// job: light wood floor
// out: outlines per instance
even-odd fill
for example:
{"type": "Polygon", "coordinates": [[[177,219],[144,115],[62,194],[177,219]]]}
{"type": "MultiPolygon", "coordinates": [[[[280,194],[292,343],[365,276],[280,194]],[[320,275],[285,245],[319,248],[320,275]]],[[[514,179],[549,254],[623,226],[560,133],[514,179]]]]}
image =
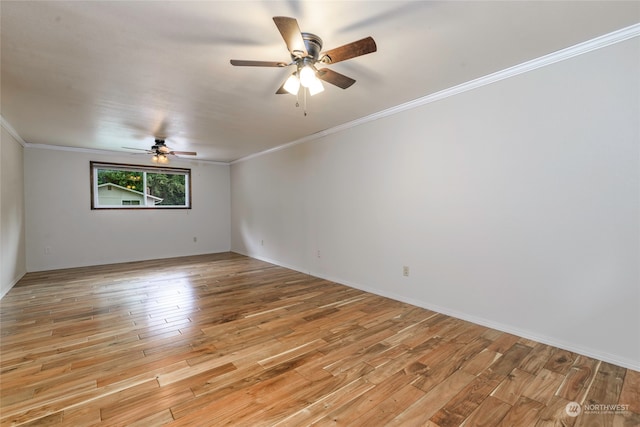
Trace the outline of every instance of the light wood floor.
{"type": "Polygon", "coordinates": [[[204,256],[27,274],[1,301],[1,425],[134,426],[179,425],[204,426],[237,425],[255,426],[360,425],[440,426],[640,426],[640,373],[323,280],[236,254],[228,253],[204,256]],[[571,401],[582,404],[583,413],[572,418],[564,410],[571,401]],[[621,404],[615,409],[594,405],[621,404]]]}

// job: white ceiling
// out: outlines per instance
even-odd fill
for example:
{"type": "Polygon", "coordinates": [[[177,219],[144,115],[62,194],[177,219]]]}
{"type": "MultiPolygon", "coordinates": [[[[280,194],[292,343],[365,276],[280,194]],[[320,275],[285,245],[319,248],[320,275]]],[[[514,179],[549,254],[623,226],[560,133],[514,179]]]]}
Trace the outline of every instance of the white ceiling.
{"type": "Polygon", "coordinates": [[[125,147],[150,148],[155,134],[164,133],[171,149],[198,152],[197,159],[227,162],[278,146],[550,53],[640,22],[640,1],[294,1],[55,1],[47,2],[1,0],[1,115],[26,143],[118,151],[125,147]],[[326,90],[310,99],[306,118],[292,96],[274,94],[291,71],[277,68],[232,67],[229,59],[284,61],[291,59],[272,16],[295,16],[302,31],[318,34],[327,50],[372,35],[379,51],[329,66],[333,69],[358,81],[346,91],[325,83],[326,90]]]}

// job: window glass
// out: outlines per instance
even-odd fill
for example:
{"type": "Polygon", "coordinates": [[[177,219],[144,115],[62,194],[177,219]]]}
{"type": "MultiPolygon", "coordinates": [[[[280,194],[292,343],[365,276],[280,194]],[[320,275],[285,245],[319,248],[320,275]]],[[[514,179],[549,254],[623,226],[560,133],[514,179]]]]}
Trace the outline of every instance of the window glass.
{"type": "Polygon", "coordinates": [[[91,162],[91,205],[92,209],[141,208],[190,208],[191,204],[190,189],[190,169],[159,167],[147,167],[128,165],[91,162]]]}

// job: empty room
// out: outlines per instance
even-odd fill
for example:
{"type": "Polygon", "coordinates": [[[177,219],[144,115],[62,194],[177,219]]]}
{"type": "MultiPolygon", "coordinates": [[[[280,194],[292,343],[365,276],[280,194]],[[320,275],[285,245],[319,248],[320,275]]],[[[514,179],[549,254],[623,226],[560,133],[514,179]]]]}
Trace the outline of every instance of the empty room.
{"type": "Polygon", "coordinates": [[[466,426],[578,426],[627,427],[640,425],[640,1],[13,1],[1,0],[0,5],[0,188],[0,426],[466,426]]]}

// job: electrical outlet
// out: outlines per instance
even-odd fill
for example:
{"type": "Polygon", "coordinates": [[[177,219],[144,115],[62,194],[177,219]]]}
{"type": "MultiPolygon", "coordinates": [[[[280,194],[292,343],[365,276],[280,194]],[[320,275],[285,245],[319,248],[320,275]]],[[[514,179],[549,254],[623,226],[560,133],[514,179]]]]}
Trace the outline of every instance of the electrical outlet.
{"type": "Polygon", "coordinates": [[[321,254],[320,250],[317,250],[317,258],[321,258],[321,254]]]}
{"type": "Polygon", "coordinates": [[[409,277],[409,266],[403,266],[403,268],[402,272],[403,276],[408,277],[409,277]]]}

